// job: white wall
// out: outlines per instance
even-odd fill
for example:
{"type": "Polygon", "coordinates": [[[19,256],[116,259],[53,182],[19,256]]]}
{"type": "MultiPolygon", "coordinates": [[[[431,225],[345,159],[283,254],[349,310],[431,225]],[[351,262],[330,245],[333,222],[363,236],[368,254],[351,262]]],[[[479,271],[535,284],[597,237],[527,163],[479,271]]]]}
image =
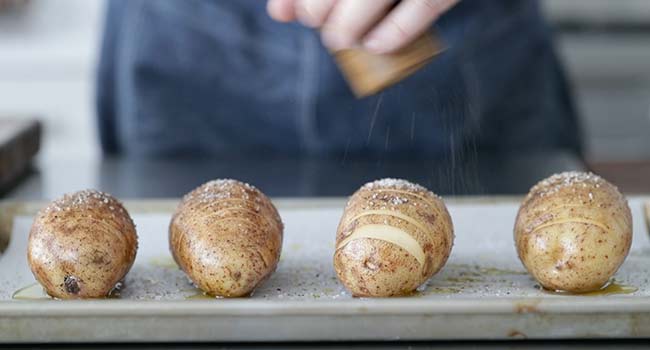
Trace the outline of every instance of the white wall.
{"type": "Polygon", "coordinates": [[[544,4],[548,15],[554,22],[569,25],[574,29],[559,36],[559,47],[573,81],[576,96],[583,120],[587,157],[597,161],[650,159],[650,0],[545,0],[544,4]]]}

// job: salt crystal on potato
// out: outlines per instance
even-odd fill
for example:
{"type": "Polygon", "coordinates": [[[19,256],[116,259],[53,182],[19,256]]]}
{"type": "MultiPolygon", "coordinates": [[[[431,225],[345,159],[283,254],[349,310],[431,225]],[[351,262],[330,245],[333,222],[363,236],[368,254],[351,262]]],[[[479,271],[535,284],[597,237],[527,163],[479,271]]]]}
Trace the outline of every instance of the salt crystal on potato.
{"type": "Polygon", "coordinates": [[[102,298],[107,296],[118,286],[133,264],[137,249],[137,236],[135,226],[131,218],[120,202],[108,194],[93,190],[86,190],[67,195],[51,203],[38,213],[32,226],[28,240],[28,263],[35,277],[51,296],[62,299],[102,298]]]}
{"type": "Polygon", "coordinates": [[[337,230],[336,249],[334,256],[334,267],[341,282],[356,296],[379,297],[407,295],[413,292],[444,266],[450,254],[454,237],[451,219],[441,198],[421,186],[400,179],[384,179],[369,183],[361,188],[350,198],[337,230]]]}
{"type": "Polygon", "coordinates": [[[629,252],[632,240],[632,219],[631,212],[626,200],[616,187],[597,175],[581,172],[564,172],[541,181],[532,188],[522,203],[517,216],[514,231],[515,244],[520,259],[526,268],[544,288],[578,293],[596,290],[604,286],[620,267],[629,252]]]}
{"type": "Polygon", "coordinates": [[[185,196],[179,205],[172,219],[169,230],[170,249],[176,262],[196,286],[209,295],[221,297],[238,297],[250,295],[254,289],[275,271],[280,257],[283,234],[283,225],[275,206],[263,193],[253,186],[234,180],[227,179],[211,181],[199,187],[185,196]]]}

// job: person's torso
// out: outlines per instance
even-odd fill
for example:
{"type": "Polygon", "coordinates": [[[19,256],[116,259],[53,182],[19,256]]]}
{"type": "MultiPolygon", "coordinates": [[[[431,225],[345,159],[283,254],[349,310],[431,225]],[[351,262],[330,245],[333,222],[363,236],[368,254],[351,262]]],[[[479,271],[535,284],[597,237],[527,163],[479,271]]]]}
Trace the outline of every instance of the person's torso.
{"type": "Polygon", "coordinates": [[[561,91],[562,85],[546,27],[540,16],[536,1],[464,1],[440,20],[435,28],[449,49],[415,75],[375,96],[359,100],[354,97],[315,31],[293,24],[275,23],[266,15],[263,0],[220,1],[198,0],[173,1],[113,0],[106,31],[120,29],[105,43],[100,74],[111,78],[111,84],[100,85],[100,99],[110,95],[112,112],[102,118],[114,119],[114,137],[122,152],[139,155],[260,153],[327,155],[444,156],[471,147],[502,149],[509,147],[557,147],[575,128],[570,104],[561,91]],[[533,140],[524,132],[545,127],[548,134],[547,140],[533,140]]]}

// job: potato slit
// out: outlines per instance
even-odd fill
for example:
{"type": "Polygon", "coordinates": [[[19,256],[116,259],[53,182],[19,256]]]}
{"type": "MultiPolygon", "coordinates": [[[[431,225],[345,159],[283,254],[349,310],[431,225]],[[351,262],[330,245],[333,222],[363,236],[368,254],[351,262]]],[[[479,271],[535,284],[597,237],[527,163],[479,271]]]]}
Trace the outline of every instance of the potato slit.
{"type": "Polygon", "coordinates": [[[261,229],[263,229],[264,228],[250,220],[244,218],[234,217],[224,217],[226,218],[221,218],[217,220],[209,222],[212,224],[217,223],[219,223],[225,221],[239,221],[261,229]]]}
{"type": "Polygon", "coordinates": [[[207,205],[204,207],[209,207],[214,204],[217,203],[222,204],[220,203],[229,202],[238,202],[249,203],[253,202],[253,201],[249,199],[238,198],[232,197],[234,198],[228,198],[218,199],[218,201],[214,203],[212,202],[201,203],[207,205]]]}
{"type": "Polygon", "coordinates": [[[556,204],[554,203],[552,207],[552,209],[556,209],[569,208],[584,208],[589,205],[587,204],[556,204]]]}
{"type": "Polygon", "coordinates": [[[378,188],[373,191],[380,192],[391,192],[404,194],[413,196],[422,200],[428,204],[436,214],[436,217],[440,217],[444,215],[443,214],[440,208],[437,203],[426,196],[421,195],[418,193],[406,191],[398,189],[390,188],[378,188]]]}
{"type": "Polygon", "coordinates": [[[423,224],[409,216],[397,211],[385,210],[367,210],[362,213],[355,216],[347,221],[345,225],[346,226],[350,224],[356,220],[365,216],[374,215],[385,215],[395,217],[405,221],[415,226],[423,232],[429,232],[430,230],[426,228],[423,224]]]}
{"type": "MultiPolygon", "coordinates": [[[[626,216],[620,216],[616,215],[613,217],[613,221],[620,227],[624,227],[631,224],[630,218],[626,216]]],[[[588,205],[584,204],[557,204],[552,207],[553,211],[557,211],[558,209],[573,208],[588,208],[588,205]]],[[[598,208],[590,208],[588,209],[595,210],[600,209],[598,208]]],[[[591,220],[589,219],[583,219],[586,220],[591,220]]],[[[548,209],[544,210],[547,211],[548,209]]]]}
{"type": "MultiPolygon", "coordinates": [[[[221,209],[215,212],[207,214],[201,217],[205,219],[212,216],[216,216],[219,214],[230,211],[245,211],[264,219],[265,222],[270,226],[276,226],[278,225],[272,222],[271,222],[270,218],[252,210],[247,208],[243,208],[231,207],[232,208],[227,208],[221,209]]],[[[228,219],[228,217],[225,217],[221,219],[228,219]]],[[[218,220],[214,222],[217,222],[222,220],[218,220]]]]}
{"type": "Polygon", "coordinates": [[[91,217],[86,217],[83,219],[87,219],[91,221],[95,224],[97,228],[101,228],[100,230],[103,232],[116,237],[121,241],[127,244],[127,237],[120,231],[118,226],[113,226],[113,224],[109,223],[104,220],[91,217]]]}
{"type": "Polygon", "coordinates": [[[372,191],[379,192],[392,192],[404,194],[414,196],[421,199],[431,206],[435,208],[437,208],[437,207],[434,202],[425,196],[421,195],[417,193],[407,191],[391,188],[378,188],[372,191]]]}
{"type": "Polygon", "coordinates": [[[532,230],[530,234],[537,232],[539,230],[555,225],[566,223],[580,223],[584,224],[593,225],[602,229],[606,232],[610,232],[610,229],[603,225],[597,221],[593,220],[576,218],[569,218],[571,219],[566,219],[554,220],[550,222],[541,225],[532,230]]]}
{"type": "Polygon", "coordinates": [[[425,262],[425,253],[418,241],[415,239],[408,233],[400,229],[387,225],[369,224],[358,228],[338,245],[337,250],[342,248],[352,241],[365,238],[377,239],[394,244],[405,250],[410,254],[415,257],[422,267],[425,262]]]}
{"type": "Polygon", "coordinates": [[[420,194],[392,188],[379,188],[374,190],[374,191],[379,192],[391,192],[404,194],[413,196],[422,200],[428,204],[435,212],[438,217],[442,214],[440,209],[436,203],[429,198],[420,194]]]}
{"type": "Polygon", "coordinates": [[[645,221],[647,228],[648,226],[648,231],[650,231],[650,202],[646,202],[645,207],[645,221]]]}

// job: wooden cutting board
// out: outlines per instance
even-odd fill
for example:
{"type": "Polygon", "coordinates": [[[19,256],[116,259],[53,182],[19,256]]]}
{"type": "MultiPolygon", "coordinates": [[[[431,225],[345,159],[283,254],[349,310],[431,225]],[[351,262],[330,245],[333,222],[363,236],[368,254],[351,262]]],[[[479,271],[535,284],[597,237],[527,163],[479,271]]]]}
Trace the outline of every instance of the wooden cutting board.
{"type": "Polygon", "coordinates": [[[0,118],[0,193],[7,191],[27,170],[33,158],[38,152],[40,147],[41,131],[41,124],[37,120],[0,118]]]}

